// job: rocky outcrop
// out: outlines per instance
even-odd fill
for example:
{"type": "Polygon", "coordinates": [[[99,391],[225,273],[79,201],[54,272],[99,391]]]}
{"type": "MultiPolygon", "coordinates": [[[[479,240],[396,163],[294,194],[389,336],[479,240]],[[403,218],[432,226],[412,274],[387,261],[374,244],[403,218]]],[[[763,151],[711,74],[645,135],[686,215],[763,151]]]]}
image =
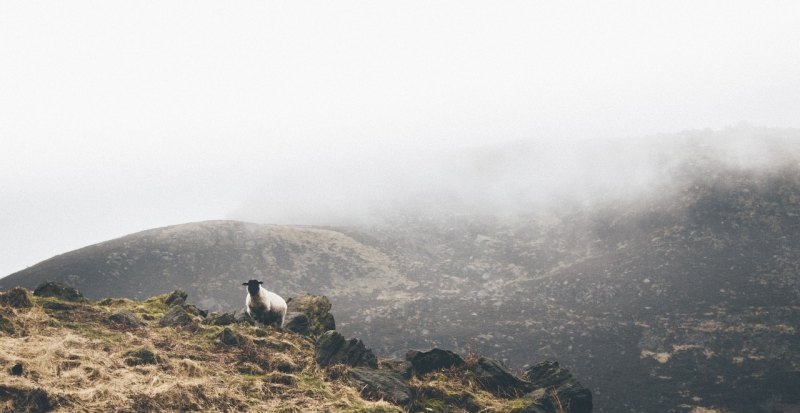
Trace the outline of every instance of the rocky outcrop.
{"type": "Polygon", "coordinates": [[[197,330],[197,325],[187,311],[181,306],[178,305],[171,307],[159,322],[159,326],[165,327],[169,326],[181,328],[193,331],[197,330]]]}
{"type": "Polygon", "coordinates": [[[379,361],[379,368],[392,371],[400,375],[403,379],[408,380],[412,377],[413,368],[411,363],[407,361],[403,360],[393,359],[384,359],[379,361]]]}
{"type": "Polygon", "coordinates": [[[254,320],[250,316],[245,308],[241,308],[243,309],[238,310],[233,314],[235,322],[240,323],[255,324],[254,320]]]}
{"type": "Polygon", "coordinates": [[[230,328],[226,327],[216,337],[216,341],[227,346],[233,346],[237,347],[243,345],[246,341],[243,336],[234,332],[230,328]]]}
{"type": "Polygon", "coordinates": [[[298,334],[305,335],[311,335],[310,322],[309,318],[305,314],[297,312],[293,312],[291,313],[287,313],[284,323],[283,328],[287,330],[298,334]]]}
{"type": "Polygon", "coordinates": [[[361,390],[361,394],[367,398],[373,400],[386,400],[401,406],[406,406],[410,404],[412,400],[412,392],[408,385],[398,373],[388,370],[381,370],[364,367],[356,367],[349,371],[349,378],[354,381],[361,390]]]}
{"type": "Polygon", "coordinates": [[[228,313],[212,313],[203,321],[204,324],[221,326],[226,326],[235,323],[236,319],[234,318],[234,314],[228,313]]]}
{"type": "Polygon", "coordinates": [[[107,321],[109,325],[113,328],[120,329],[136,329],[144,327],[146,323],[138,317],[132,313],[128,311],[122,311],[111,314],[109,317],[108,315],[107,321]]]}
{"type": "Polygon", "coordinates": [[[571,413],[590,413],[593,407],[591,391],[579,383],[568,370],[561,368],[558,362],[545,361],[528,368],[523,374],[523,378],[529,381],[537,390],[525,396],[533,402],[523,411],[533,413],[548,412],[559,404],[569,407],[571,413]]]}
{"type": "Polygon", "coordinates": [[[52,297],[67,301],[80,302],[86,301],[82,294],[76,289],[68,285],[61,283],[52,281],[48,281],[39,285],[34,291],[33,295],[41,297],[52,297]]]}
{"type": "Polygon", "coordinates": [[[423,375],[432,371],[462,366],[466,363],[459,355],[451,351],[435,348],[426,352],[411,350],[406,353],[406,360],[411,363],[413,372],[418,375],[423,375]]]}
{"type": "Polygon", "coordinates": [[[285,327],[291,322],[293,328],[308,331],[300,334],[305,334],[317,337],[330,330],[335,330],[335,321],[333,316],[330,312],[332,305],[329,299],[325,296],[304,294],[290,298],[287,303],[288,307],[287,311],[285,327]],[[308,320],[307,327],[304,326],[305,322],[300,316],[301,314],[306,316],[308,320]]]}
{"type": "Polygon", "coordinates": [[[510,397],[519,397],[532,389],[531,383],[518,378],[499,362],[492,359],[480,357],[475,364],[469,367],[474,375],[475,379],[482,388],[496,395],[510,397]]]}
{"type": "Polygon", "coordinates": [[[377,368],[377,358],[370,349],[367,349],[362,341],[354,338],[347,340],[338,332],[332,330],[326,332],[318,339],[316,350],[315,359],[320,366],[327,366],[337,364],[343,364],[351,366],[365,366],[373,368],[377,368]]]}
{"type": "Polygon", "coordinates": [[[188,294],[184,291],[180,289],[175,290],[166,298],[165,303],[167,306],[181,305],[185,303],[187,298],[188,298],[188,294]]]}

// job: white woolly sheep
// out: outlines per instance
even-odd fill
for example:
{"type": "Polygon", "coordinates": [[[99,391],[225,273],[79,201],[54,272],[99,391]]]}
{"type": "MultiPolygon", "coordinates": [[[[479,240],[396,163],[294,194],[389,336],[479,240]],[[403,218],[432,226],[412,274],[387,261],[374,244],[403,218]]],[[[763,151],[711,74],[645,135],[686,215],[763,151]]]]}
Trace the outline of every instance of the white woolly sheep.
{"type": "Polygon", "coordinates": [[[248,292],[245,303],[248,315],[258,324],[283,326],[287,309],[287,305],[284,299],[278,295],[265,289],[260,285],[264,283],[257,280],[250,280],[246,283],[242,283],[247,287],[248,292]]]}

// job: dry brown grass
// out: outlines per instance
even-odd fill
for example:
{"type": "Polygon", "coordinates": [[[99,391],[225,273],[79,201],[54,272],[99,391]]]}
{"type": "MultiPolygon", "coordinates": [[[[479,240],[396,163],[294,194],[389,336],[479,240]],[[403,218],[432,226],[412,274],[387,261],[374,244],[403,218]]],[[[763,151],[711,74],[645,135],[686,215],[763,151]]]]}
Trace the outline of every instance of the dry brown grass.
{"type": "MultiPolygon", "coordinates": [[[[370,402],[361,398],[356,390],[339,380],[330,379],[313,361],[313,343],[296,335],[273,330],[256,330],[248,326],[230,326],[234,331],[247,338],[243,347],[229,347],[216,342],[214,338],[223,328],[214,326],[203,326],[194,333],[159,327],[156,320],[166,310],[162,296],[143,302],[112,300],[99,305],[85,305],[62,311],[43,308],[43,304],[54,300],[34,298],[34,307],[29,309],[3,308],[3,314],[14,322],[15,334],[0,334],[0,382],[16,389],[44,389],[58,412],[202,411],[207,412],[251,411],[290,412],[379,411],[396,412],[401,410],[385,402],[370,402]],[[126,331],[112,330],[103,320],[112,312],[127,310],[149,321],[145,329],[126,331]],[[149,350],[159,357],[156,364],[127,365],[125,361],[128,351],[138,349],[149,350]],[[8,368],[17,361],[24,363],[23,376],[12,376],[8,368]]],[[[10,412],[12,401],[0,401],[0,410],[10,412]]]]}
{"type": "MultiPolygon", "coordinates": [[[[421,378],[417,377],[412,378],[409,383],[418,395],[418,408],[439,412],[467,412],[471,411],[490,412],[512,412],[521,411],[529,402],[520,398],[511,399],[496,396],[481,388],[470,371],[460,368],[452,368],[427,374],[421,378]]],[[[473,356],[477,361],[477,355],[473,356]]]]}
{"type": "Polygon", "coordinates": [[[556,413],[568,413],[568,407],[565,406],[562,402],[559,395],[557,390],[555,389],[550,389],[549,394],[552,399],[554,404],[556,408],[556,413]]]}

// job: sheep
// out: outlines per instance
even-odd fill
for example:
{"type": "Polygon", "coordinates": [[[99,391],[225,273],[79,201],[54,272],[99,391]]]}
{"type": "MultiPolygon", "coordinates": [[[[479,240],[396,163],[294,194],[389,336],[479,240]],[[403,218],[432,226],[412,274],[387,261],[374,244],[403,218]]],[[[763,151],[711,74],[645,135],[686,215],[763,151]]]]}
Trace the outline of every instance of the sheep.
{"type": "Polygon", "coordinates": [[[247,286],[248,293],[245,302],[248,315],[258,324],[271,325],[277,324],[279,327],[283,327],[287,310],[287,304],[283,298],[261,286],[262,281],[254,280],[249,280],[248,282],[241,284],[247,286]]]}

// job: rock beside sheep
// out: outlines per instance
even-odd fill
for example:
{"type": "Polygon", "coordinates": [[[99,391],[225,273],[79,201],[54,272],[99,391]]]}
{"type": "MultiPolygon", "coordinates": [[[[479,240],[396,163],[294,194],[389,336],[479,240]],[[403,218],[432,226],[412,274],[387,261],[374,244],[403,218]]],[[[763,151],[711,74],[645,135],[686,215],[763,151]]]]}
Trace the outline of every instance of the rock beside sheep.
{"type": "MultiPolygon", "coordinates": [[[[335,330],[335,321],[333,316],[330,312],[332,305],[330,301],[326,296],[303,294],[296,297],[290,298],[287,303],[288,307],[287,311],[286,324],[288,324],[289,318],[289,314],[294,313],[304,314],[308,320],[308,333],[302,333],[317,337],[330,330],[335,330]]],[[[294,314],[293,317],[298,317],[294,314]]]]}
{"type": "Polygon", "coordinates": [[[236,321],[234,314],[228,313],[212,313],[204,320],[204,324],[214,325],[221,326],[226,326],[235,323],[236,321]]]}
{"type": "Polygon", "coordinates": [[[309,318],[305,314],[298,312],[289,312],[286,316],[283,328],[289,331],[306,336],[311,335],[310,322],[309,318]]]}
{"type": "Polygon", "coordinates": [[[377,368],[377,358],[371,350],[366,348],[363,342],[359,339],[354,338],[347,340],[338,332],[332,330],[322,334],[318,340],[315,358],[318,364],[322,366],[327,366],[335,364],[345,364],[351,366],[364,366],[373,368],[377,368]]]}

